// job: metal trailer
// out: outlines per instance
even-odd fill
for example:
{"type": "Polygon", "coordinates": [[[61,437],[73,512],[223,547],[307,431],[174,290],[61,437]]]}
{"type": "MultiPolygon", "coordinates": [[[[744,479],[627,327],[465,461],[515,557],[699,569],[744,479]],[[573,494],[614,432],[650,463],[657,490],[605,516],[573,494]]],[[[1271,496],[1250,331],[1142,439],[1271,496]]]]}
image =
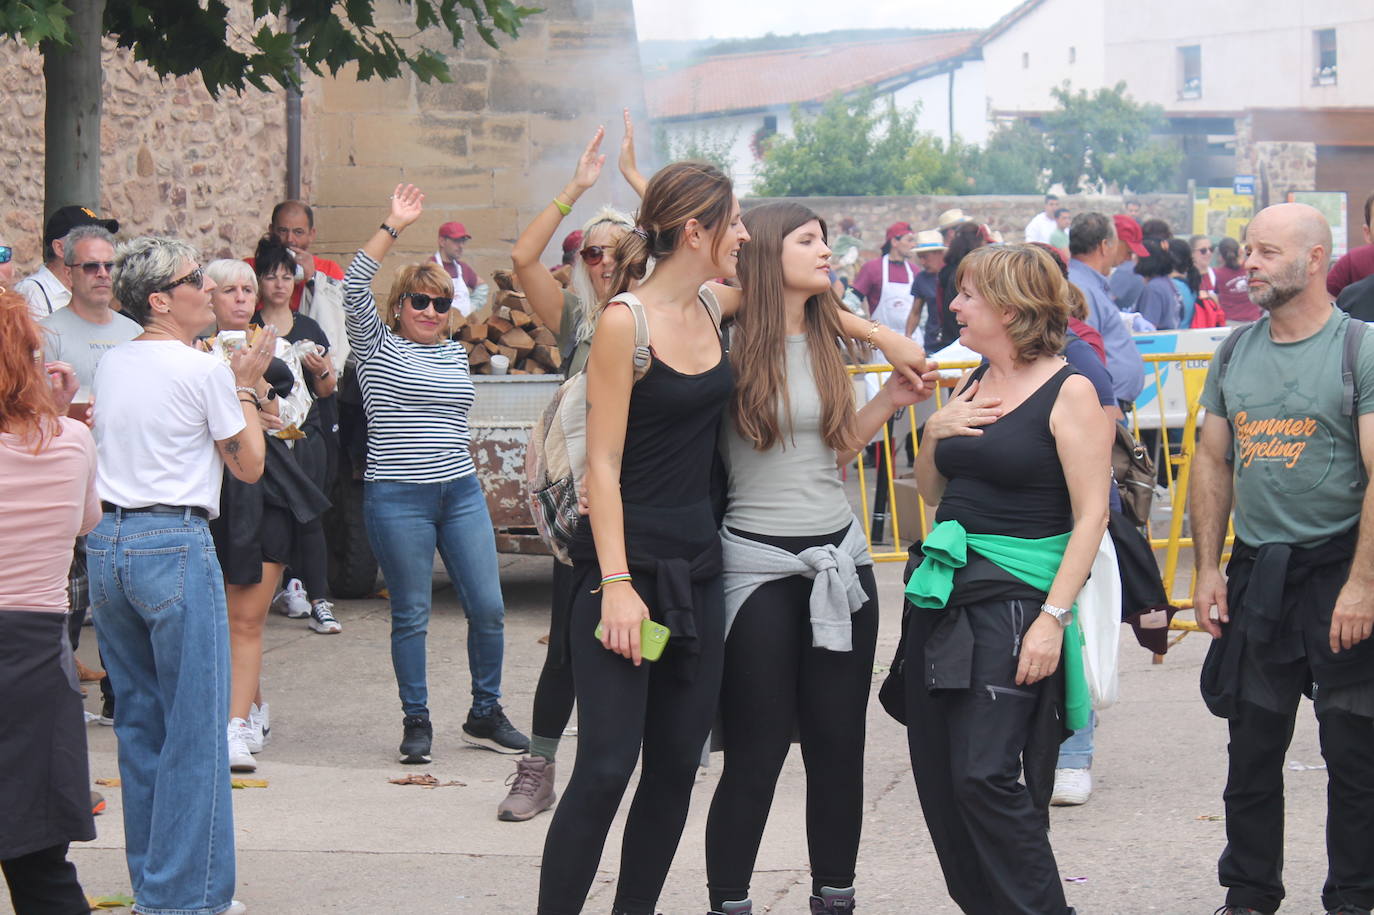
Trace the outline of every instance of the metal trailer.
{"type": "MultiPolygon", "coordinates": [[[[562,381],[562,375],[473,376],[477,394],[469,417],[471,451],[485,494],[499,552],[550,555],[532,523],[525,477],[525,457],[530,434],[562,381]]],[[[324,521],[329,545],[329,582],[335,598],[364,598],[376,591],[378,568],[367,539],[362,506],[362,470],[365,465],[365,422],[356,389],[350,395],[340,392],[340,457],[338,474],[331,496],[333,504],[324,521]]]]}

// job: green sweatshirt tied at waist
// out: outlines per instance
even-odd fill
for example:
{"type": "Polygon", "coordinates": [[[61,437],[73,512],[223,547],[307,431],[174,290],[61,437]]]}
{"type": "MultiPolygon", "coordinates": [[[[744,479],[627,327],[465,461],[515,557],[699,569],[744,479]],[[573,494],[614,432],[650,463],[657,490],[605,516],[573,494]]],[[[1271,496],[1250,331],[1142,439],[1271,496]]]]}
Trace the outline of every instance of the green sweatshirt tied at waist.
{"type": "MultiPolygon", "coordinates": [[[[953,590],[955,570],[966,566],[968,549],[973,550],[1013,576],[1038,590],[1048,592],[1062,560],[1070,538],[1070,533],[1037,539],[1020,538],[1002,535],[970,533],[956,520],[947,520],[936,525],[923,543],[924,560],[910,577],[905,593],[914,606],[929,609],[944,609],[953,590]]],[[[1082,651],[1083,637],[1076,618],[1064,629],[1064,646],[1061,659],[1065,673],[1065,711],[1067,728],[1077,730],[1086,727],[1091,713],[1091,701],[1084,671],[1082,651]]]]}

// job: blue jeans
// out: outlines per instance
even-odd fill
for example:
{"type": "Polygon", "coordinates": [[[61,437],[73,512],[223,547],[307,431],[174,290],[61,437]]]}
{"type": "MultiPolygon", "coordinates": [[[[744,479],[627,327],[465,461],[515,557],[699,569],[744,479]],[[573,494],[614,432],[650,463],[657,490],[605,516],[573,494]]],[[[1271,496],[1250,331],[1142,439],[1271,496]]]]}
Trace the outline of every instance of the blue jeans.
{"type": "Polygon", "coordinates": [[[86,542],[92,611],[106,666],[120,693],[116,724],[127,858],[136,912],[151,915],[215,915],[229,908],[236,879],[231,793],[226,741],[229,677],[227,611],[221,570],[206,521],[188,513],[183,514],[107,513],[86,542]]]}
{"type": "Polygon", "coordinates": [[[433,558],[436,546],[462,603],[468,622],[467,651],[472,684],[473,712],[481,716],[493,710],[499,702],[504,646],[504,607],[494,535],[484,495],[475,473],[442,483],[366,482],[363,506],[368,537],[390,592],[392,660],[404,714],[427,716],[426,638],[432,600],[433,558]]]}
{"type": "Polygon", "coordinates": [[[1056,768],[1091,769],[1094,746],[1094,735],[1096,716],[1095,712],[1090,715],[1089,722],[1085,727],[1073,732],[1072,736],[1061,744],[1056,768]]]}

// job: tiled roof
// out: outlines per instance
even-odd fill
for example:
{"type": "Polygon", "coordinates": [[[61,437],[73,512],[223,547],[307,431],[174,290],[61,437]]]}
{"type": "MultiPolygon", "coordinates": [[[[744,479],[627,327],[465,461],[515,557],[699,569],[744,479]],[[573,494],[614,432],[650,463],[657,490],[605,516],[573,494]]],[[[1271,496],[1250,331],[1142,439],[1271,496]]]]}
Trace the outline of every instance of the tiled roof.
{"type": "Polygon", "coordinates": [[[657,74],[647,72],[645,89],[650,117],[667,118],[723,113],[826,100],[837,93],[846,94],[961,56],[976,44],[981,33],[974,29],[915,37],[720,56],[675,71],[657,74]]]}

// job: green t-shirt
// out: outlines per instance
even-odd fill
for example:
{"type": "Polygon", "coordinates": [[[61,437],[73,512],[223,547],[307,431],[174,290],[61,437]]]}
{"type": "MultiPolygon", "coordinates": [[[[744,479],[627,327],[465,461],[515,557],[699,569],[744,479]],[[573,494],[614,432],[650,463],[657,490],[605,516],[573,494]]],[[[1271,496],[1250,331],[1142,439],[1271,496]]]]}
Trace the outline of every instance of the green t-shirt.
{"type": "MultiPolygon", "coordinates": [[[[1270,338],[1268,316],[1263,317],[1238,342],[1219,386],[1216,371],[1209,372],[1200,401],[1205,409],[1230,421],[1235,442],[1235,496],[1234,525],[1238,537],[1251,545],[1282,542],[1306,547],[1350,529],[1360,518],[1363,490],[1358,486],[1360,458],[1350,418],[1341,414],[1342,387],[1340,374],[1348,315],[1333,308],[1331,316],[1318,333],[1295,343],[1277,343],[1270,338]]],[[[1360,415],[1374,412],[1374,332],[1364,336],[1356,368],[1360,415]]]]}

